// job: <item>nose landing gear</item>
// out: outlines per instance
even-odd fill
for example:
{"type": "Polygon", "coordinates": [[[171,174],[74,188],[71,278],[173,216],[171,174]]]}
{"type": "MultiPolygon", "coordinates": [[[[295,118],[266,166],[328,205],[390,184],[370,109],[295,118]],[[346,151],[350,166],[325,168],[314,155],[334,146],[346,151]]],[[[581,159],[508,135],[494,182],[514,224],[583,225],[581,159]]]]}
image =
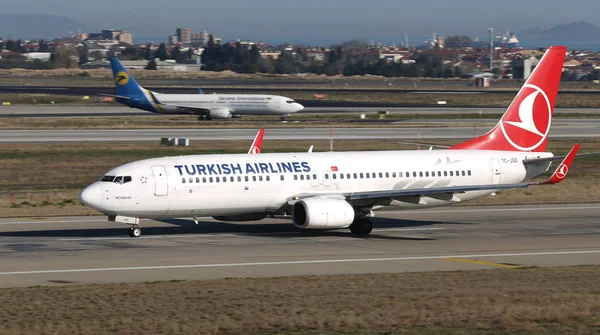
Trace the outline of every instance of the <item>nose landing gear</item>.
{"type": "Polygon", "coordinates": [[[128,233],[130,237],[140,237],[142,233],[141,227],[140,226],[136,224],[137,225],[133,225],[128,229],[128,233]]]}

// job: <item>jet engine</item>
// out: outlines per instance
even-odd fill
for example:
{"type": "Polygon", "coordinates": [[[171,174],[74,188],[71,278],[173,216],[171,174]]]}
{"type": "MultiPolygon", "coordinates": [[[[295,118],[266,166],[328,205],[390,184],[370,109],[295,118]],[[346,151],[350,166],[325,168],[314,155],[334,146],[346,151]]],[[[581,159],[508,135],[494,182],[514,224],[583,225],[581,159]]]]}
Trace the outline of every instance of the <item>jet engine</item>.
{"type": "Polygon", "coordinates": [[[326,198],[315,197],[301,200],[295,203],[292,207],[292,220],[294,225],[300,228],[307,229],[331,229],[348,227],[355,220],[355,210],[349,203],[343,200],[326,198]]]}
{"type": "Polygon", "coordinates": [[[212,120],[213,119],[228,119],[232,117],[231,111],[229,109],[225,108],[214,108],[216,109],[211,109],[208,114],[208,118],[212,120]]]}

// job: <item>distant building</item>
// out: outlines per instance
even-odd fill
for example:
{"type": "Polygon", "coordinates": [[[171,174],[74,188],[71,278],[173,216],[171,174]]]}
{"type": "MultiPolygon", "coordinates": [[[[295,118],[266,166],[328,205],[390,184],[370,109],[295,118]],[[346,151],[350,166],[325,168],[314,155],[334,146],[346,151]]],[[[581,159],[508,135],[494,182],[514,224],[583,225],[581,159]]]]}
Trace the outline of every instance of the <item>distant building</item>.
{"type": "MultiPolygon", "coordinates": [[[[168,37],[170,44],[180,43],[185,44],[189,44],[199,46],[204,46],[208,43],[211,33],[206,31],[198,32],[193,32],[191,28],[182,28],[180,27],[176,29],[176,35],[168,37]]],[[[221,39],[213,35],[214,43],[221,44],[221,39]]]]}
{"type": "Polygon", "coordinates": [[[132,34],[124,30],[107,29],[102,31],[99,33],[90,33],[86,40],[90,41],[94,41],[103,40],[114,41],[132,45],[133,43],[132,34]]]}
{"type": "MultiPolygon", "coordinates": [[[[184,64],[178,64],[173,61],[164,61],[156,60],[158,70],[185,71],[199,71],[202,65],[198,63],[184,64]]],[[[124,68],[129,69],[136,69],[140,70],[145,68],[149,62],[146,60],[122,60],[120,61],[124,68]]],[[[108,69],[111,67],[109,60],[99,60],[97,61],[89,62],[80,66],[83,69],[91,69],[104,68],[108,69]]]]}
{"type": "Polygon", "coordinates": [[[192,29],[190,28],[184,28],[178,27],[176,30],[176,34],[178,41],[179,42],[185,44],[190,44],[192,41],[192,29]]]}

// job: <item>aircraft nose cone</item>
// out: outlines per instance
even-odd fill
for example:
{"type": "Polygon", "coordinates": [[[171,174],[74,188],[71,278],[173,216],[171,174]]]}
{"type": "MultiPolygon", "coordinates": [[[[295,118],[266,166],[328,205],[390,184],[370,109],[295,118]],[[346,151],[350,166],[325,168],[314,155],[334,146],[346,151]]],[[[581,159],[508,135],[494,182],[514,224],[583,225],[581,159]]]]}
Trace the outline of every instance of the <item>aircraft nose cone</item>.
{"type": "Polygon", "coordinates": [[[80,193],[79,198],[81,202],[85,205],[94,209],[99,209],[101,204],[102,198],[102,187],[99,182],[97,182],[92,184],[87,187],[80,193]]]}
{"type": "Polygon", "coordinates": [[[295,107],[295,112],[298,112],[304,109],[304,106],[298,103],[295,104],[296,109],[295,107]]]}

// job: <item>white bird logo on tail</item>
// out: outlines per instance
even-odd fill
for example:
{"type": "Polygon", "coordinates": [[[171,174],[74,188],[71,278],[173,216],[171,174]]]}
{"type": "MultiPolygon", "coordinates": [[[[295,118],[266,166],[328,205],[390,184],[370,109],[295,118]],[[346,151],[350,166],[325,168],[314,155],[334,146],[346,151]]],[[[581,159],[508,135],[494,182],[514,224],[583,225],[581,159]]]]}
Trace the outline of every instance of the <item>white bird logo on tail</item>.
{"type": "Polygon", "coordinates": [[[545,135],[538,130],[535,124],[534,119],[534,104],[537,97],[540,92],[537,91],[532,93],[524,99],[521,103],[519,107],[519,114],[520,122],[508,121],[504,121],[507,123],[527,131],[538,135],[544,137],[545,135]]]}

